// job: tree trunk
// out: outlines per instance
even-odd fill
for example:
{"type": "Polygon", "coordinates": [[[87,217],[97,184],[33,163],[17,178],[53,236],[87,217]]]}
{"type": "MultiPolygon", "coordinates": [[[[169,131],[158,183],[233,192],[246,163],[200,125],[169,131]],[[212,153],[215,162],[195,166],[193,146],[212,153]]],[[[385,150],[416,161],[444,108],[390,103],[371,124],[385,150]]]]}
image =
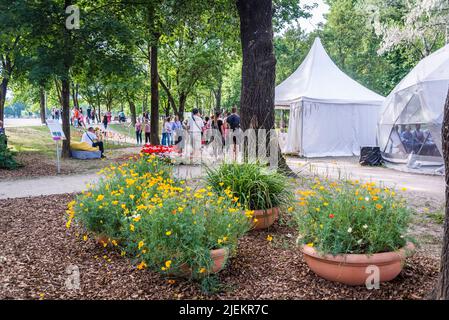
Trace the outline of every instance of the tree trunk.
{"type": "Polygon", "coordinates": [[[184,118],[185,107],[187,99],[187,95],[183,93],[181,93],[179,98],[179,102],[178,115],[181,122],[182,120],[183,122],[184,118]]]}
{"type": "Polygon", "coordinates": [[[150,58],[151,80],[151,114],[150,125],[151,129],[150,140],[151,144],[156,145],[160,145],[159,132],[159,90],[158,59],[158,45],[159,35],[154,33],[154,42],[151,47],[150,51],[150,58]]]}
{"type": "Polygon", "coordinates": [[[445,191],[446,199],[444,233],[443,243],[441,257],[439,280],[435,292],[435,298],[441,300],[449,300],[449,172],[447,168],[449,168],[449,91],[448,94],[444,110],[444,117],[442,131],[443,152],[446,171],[445,174],[446,187],[445,191]]]}
{"type": "Polygon", "coordinates": [[[63,79],[62,82],[61,90],[62,104],[63,102],[62,109],[62,127],[65,137],[66,135],[66,140],[63,141],[62,156],[64,158],[70,158],[70,83],[68,79],[63,79]]]}
{"type": "Polygon", "coordinates": [[[134,102],[130,99],[128,100],[130,109],[131,116],[131,120],[132,126],[135,126],[136,124],[137,119],[136,112],[136,107],[134,102]]]}
{"type": "MultiPolygon", "coordinates": [[[[240,105],[241,121],[242,130],[253,129],[264,129],[269,130],[274,129],[275,115],[274,95],[275,87],[276,60],[274,55],[272,17],[273,11],[272,0],[237,0],[237,7],[240,18],[240,32],[243,58],[242,63],[242,81],[240,105]]],[[[287,165],[285,160],[279,151],[279,169],[288,174],[295,175],[287,165]]],[[[268,147],[270,139],[268,135],[266,140],[268,147]]],[[[267,153],[269,149],[267,146],[267,153]]]]}
{"type": "Polygon", "coordinates": [[[45,91],[44,87],[41,86],[39,90],[40,102],[40,114],[41,122],[44,126],[46,123],[46,104],[45,95],[45,91]]]}
{"type": "Polygon", "coordinates": [[[3,79],[0,86],[0,121],[4,121],[4,110],[6,99],[7,90],[8,82],[9,82],[8,78],[3,78],[3,79]]]}
{"type": "Polygon", "coordinates": [[[272,10],[272,0],[237,0],[237,6],[240,17],[240,22],[241,40],[243,57],[242,74],[241,106],[240,110],[242,115],[241,119],[243,130],[251,128],[258,129],[262,128],[266,129],[270,129],[274,128],[274,100],[275,78],[275,66],[276,62],[273,49],[272,10]]]}

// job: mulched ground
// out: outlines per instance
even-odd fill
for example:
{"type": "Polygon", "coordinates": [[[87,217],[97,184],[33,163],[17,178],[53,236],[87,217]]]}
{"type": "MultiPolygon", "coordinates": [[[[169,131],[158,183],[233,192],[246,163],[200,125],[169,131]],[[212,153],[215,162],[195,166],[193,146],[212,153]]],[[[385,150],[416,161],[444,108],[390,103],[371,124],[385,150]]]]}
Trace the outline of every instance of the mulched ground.
{"type": "Polygon", "coordinates": [[[221,292],[209,296],[202,294],[199,285],[188,281],[178,280],[172,285],[159,274],[146,270],[137,270],[129,260],[110,250],[100,247],[92,238],[85,241],[75,235],[75,230],[66,231],[64,213],[68,202],[72,199],[73,195],[45,196],[44,197],[3,200],[0,207],[0,299],[420,299],[425,298],[434,286],[438,271],[438,262],[436,258],[419,253],[409,260],[400,276],[390,283],[381,284],[380,290],[368,290],[364,287],[350,287],[326,281],[316,276],[308,269],[299,250],[294,246],[295,236],[294,230],[286,226],[277,225],[270,231],[251,232],[240,242],[238,256],[230,261],[230,266],[219,275],[223,288],[221,292]],[[66,269],[72,265],[78,266],[80,273],[81,290],[68,290],[64,284],[68,276],[66,269]],[[266,238],[269,233],[275,237],[272,243],[267,242],[266,238]]]}
{"type": "MultiPolygon", "coordinates": [[[[19,153],[16,158],[18,162],[23,165],[20,168],[13,170],[0,169],[0,180],[5,179],[28,178],[36,177],[41,176],[52,176],[57,175],[56,159],[54,160],[49,159],[47,156],[39,154],[33,153],[23,152],[25,153],[19,153]]],[[[63,163],[61,166],[61,174],[71,174],[76,172],[75,168],[73,168],[63,163]]]]}
{"type": "MultiPolygon", "coordinates": [[[[17,155],[18,162],[23,166],[15,170],[0,169],[0,181],[4,179],[10,180],[14,179],[33,178],[45,176],[53,176],[60,175],[57,173],[56,158],[52,159],[45,155],[37,153],[27,152],[22,152],[17,155]]],[[[112,163],[120,163],[129,160],[130,156],[134,156],[138,153],[138,149],[132,148],[120,149],[106,151],[107,157],[105,160],[101,159],[79,160],[74,159],[64,160],[61,163],[61,175],[77,174],[100,169],[112,163]]]]}

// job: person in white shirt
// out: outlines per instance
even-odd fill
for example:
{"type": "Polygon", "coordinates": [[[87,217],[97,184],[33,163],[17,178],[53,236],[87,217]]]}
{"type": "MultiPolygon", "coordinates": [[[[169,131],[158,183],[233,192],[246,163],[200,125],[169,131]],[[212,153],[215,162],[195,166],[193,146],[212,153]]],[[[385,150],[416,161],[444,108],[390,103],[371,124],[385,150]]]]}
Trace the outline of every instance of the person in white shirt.
{"type": "Polygon", "coordinates": [[[101,153],[101,157],[104,158],[105,158],[104,153],[104,146],[102,141],[98,141],[98,138],[94,132],[94,128],[89,126],[88,131],[87,131],[82,135],[81,142],[86,142],[93,147],[98,147],[101,153]]]}
{"type": "Polygon", "coordinates": [[[201,147],[201,136],[204,123],[202,119],[199,115],[199,112],[197,108],[193,109],[191,118],[188,119],[188,129],[190,134],[190,138],[192,150],[191,155],[191,159],[193,162],[193,159],[198,159],[199,154],[201,147]]]}

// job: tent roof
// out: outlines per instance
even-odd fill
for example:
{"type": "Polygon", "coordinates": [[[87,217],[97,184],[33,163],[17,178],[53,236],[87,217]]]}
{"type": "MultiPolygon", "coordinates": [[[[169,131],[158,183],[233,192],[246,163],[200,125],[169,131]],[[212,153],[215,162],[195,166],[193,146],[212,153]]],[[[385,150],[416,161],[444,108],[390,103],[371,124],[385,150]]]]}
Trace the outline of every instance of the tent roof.
{"type": "Polygon", "coordinates": [[[303,62],[293,74],[276,87],[275,96],[275,101],[276,105],[286,105],[301,100],[308,100],[320,102],[336,103],[373,104],[381,104],[385,98],[366,88],[352,79],[339,69],[327,54],[318,36],[314,42],[312,48],[303,62]]]}
{"type": "Polygon", "coordinates": [[[433,53],[420,61],[412,70],[396,87],[393,91],[393,93],[403,90],[420,83],[432,81],[438,81],[445,80],[449,79],[449,44],[448,44],[433,53]]]}

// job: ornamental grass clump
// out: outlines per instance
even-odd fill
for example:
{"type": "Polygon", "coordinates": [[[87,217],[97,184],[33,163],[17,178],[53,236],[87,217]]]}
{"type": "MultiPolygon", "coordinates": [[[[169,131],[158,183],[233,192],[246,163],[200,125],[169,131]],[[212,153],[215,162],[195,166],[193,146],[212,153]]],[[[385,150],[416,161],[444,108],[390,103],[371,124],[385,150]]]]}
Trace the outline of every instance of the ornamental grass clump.
{"type": "Polygon", "coordinates": [[[371,254],[394,251],[404,247],[408,239],[406,236],[411,217],[411,210],[407,207],[403,198],[396,194],[394,190],[377,186],[373,183],[361,184],[357,181],[340,181],[331,183],[316,179],[310,190],[298,191],[299,195],[295,217],[299,232],[298,243],[313,247],[322,254],[371,254]]]}
{"type": "Polygon", "coordinates": [[[239,198],[243,206],[251,210],[265,210],[278,207],[286,207],[292,203],[293,195],[289,188],[288,180],[286,176],[255,163],[231,163],[229,164],[224,164],[215,169],[208,169],[206,178],[207,184],[213,188],[215,192],[221,192],[229,188],[232,192],[234,196],[239,198]]]}

